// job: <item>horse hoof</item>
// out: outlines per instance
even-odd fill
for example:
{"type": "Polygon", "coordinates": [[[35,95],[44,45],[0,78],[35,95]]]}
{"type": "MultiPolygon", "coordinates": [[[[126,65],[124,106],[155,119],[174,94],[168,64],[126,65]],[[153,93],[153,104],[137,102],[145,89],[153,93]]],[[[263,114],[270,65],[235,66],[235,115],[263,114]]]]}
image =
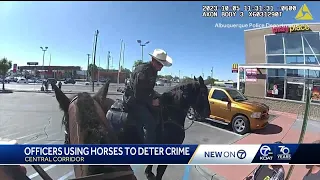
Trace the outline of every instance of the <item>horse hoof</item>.
{"type": "Polygon", "coordinates": [[[151,172],[149,173],[145,173],[147,179],[150,180],[156,180],[156,179],[155,175],[151,172]]]}

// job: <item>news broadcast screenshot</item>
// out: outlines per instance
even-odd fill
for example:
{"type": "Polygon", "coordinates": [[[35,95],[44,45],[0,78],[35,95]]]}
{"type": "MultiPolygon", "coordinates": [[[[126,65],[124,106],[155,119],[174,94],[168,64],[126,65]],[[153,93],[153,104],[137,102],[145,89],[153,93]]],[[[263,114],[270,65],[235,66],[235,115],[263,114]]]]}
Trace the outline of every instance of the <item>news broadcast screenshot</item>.
{"type": "Polygon", "coordinates": [[[320,180],[320,19],[319,2],[280,2],[221,1],[147,2],[80,1],[40,2],[33,1],[23,2],[3,1],[0,5],[0,43],[0,180],[198,180],[204,179],[217,180],[320,180]]]}

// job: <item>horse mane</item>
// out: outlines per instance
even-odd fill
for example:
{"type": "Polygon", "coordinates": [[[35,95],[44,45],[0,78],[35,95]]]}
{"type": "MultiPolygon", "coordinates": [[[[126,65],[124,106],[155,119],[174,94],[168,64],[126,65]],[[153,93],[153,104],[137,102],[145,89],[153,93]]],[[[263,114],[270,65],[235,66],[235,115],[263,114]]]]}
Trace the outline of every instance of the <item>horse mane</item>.
{"type": "MultiPolygon", "coordinates": [[[[113,144],[118,143],[116,139],[112,137],[114,137],[111,131],[107,129],[106,128],[101,122],[98,112],[96,111],[96,107],[94,103],[94,98],[89,95],[91,94],[84,92],[78,94],[78,97],[76,105],[78,109],[77,113],[78,115],[79,126],[80,126],[84,135],[83,143],[86,144],[113,144]]],[[[105,166],[104,165],[98,166],[93,166],[89,165],[88,170],[89,174],[97,174],[105,172],[115,172],[116,170],[115,168],[109,165],[105,166]]]]}
{"type": "Polygon", "coordinates": [[[170,92],[175,90],[176,89],[184,89],[195,90],[201,87],[200,86],[200,85],[198,81],[188,81],[190,82],[186,82],[180,83],[177,85],[173,87],[168,90],[170,92]]]}
{"type": "Polygon", "coordinates": [[[200,86],[199,82],[195,81],[190,81],[192,82],[188,82],[180,83],[177,85],[171,88],[162,94],[164,102],[169,104],[181,102],[181,100],[183,100],[185,94],[188,97],[195,93],[199,90],[200,86]],[[169,103],[168,101],[169,99],[169,103]]]}

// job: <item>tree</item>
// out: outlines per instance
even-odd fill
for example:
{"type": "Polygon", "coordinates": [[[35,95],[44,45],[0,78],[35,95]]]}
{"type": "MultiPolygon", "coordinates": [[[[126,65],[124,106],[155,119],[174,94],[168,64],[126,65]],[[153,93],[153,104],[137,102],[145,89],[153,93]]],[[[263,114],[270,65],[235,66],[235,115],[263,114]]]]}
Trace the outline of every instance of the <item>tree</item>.
{"type": "Polygon", "coordinates": [[[173,76],[169,75],[165,75],[164,78],[171,81],[173,78],[173,76]]]}
{"type": "Polygon", "coordinates": [[[217,79],[211,78],[211,76],[207,76],[207,80],[206,78],[205,83],[207,86],[209,84],[214,85],[214,82],[219,80],[217,79]]]}
{"type": "Polygon", "coordinates": [[[123,71],[126,75],[126,78],[129,78],[131,73],[131,71],[129,69],[125,68],[123,70],[122,68],[122,73],[123,71]]]}
{"type": "Polygon", "coordinates": [[[163,75],[159,75],[158,73],[157,78],[158,79],[164,78],[164,76],[163,75]]]}
{"type": "Polygon", "coordinates": [[[7,58],[2,58],[0,61],[0,76],[4,77],[3,78],[2,85],[2,89],[5,90],[4,79],[8,71],[11,69],[12,65],[12,61],[7,60],[7,58]]]}
{"type": "Polygon", "coordinates": [[[135,67],[143,63],[143,61],[141,60],[136,60],[135,62],[134,60],[134,65],[133,66],[135,67]]]}
{"type": "Polygon", "coordinates": [[[90,65],[89,63],[88,71],[87,69],[89,76],[92,76],[92,72],[93,68],[95,72],[97,71],[98,67],[95,65],[91,63],[90,65]]]}

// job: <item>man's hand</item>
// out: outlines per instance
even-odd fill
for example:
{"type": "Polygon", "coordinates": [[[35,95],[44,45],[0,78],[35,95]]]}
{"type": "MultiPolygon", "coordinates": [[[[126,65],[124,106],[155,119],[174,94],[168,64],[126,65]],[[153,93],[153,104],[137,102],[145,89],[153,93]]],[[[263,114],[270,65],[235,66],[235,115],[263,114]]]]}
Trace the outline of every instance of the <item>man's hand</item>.
{"type": "Polygon", "coordinates": [[[160,99],[153,99],[152,104],[154,106],[159,106],[160,105],[159,100],[160,99]]]}

